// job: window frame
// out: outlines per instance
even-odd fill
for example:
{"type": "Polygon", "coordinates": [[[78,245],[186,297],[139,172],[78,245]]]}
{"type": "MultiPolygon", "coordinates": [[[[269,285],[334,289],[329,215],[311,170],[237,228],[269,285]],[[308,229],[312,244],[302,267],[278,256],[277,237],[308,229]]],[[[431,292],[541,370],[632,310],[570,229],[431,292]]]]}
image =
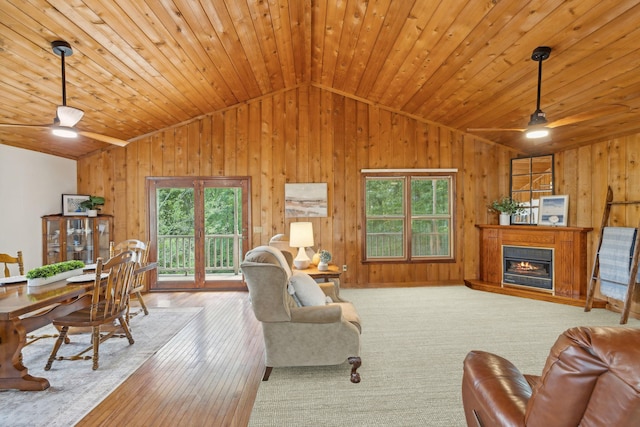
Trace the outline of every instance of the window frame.
{"type": "Polygon", "coordinates": [[[455,243],[456,231],[456,187],[457,169],[394,169],[374,170],[362,169],[361,174],[361,187],[363,204],[361,212],[362,230],[361,242],[362,241],[361,259],[363,263],[431,263],[456,262],[456,247],[455,243]],[[404,223],[403,228],[403,255],[399,257],[372,257],[368,255],[367,246],[367,223],[372,218],[367,216],[367,182],[371,179],[402,179],[404,188],[402,197],[403,207],[402,219],[404,223]],[[412,252],[412,221],[417,218],[424,219],[449,219],[450,226],[448,235],[449,241],[449,251],[447,255],[427,256],[415,256],[412,252]],[[440,179],[444,178],[448,181],[449,199],[449,214],[413,215],[411,207],[411,185],[415,178],[422,179],[429,178],[440,179]]]}

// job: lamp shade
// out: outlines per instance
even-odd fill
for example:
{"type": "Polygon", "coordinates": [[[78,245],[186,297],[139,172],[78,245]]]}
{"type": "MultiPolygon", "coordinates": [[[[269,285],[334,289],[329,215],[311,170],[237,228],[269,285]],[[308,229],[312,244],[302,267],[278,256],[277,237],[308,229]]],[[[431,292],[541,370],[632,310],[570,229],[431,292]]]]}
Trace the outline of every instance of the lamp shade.
{"type": "Polygon", "coordinates": [[[290,240],[289,244],[291,247],[295,247],[299,248],[304,247],[309,247],[314,245],[313,230],[311,222],[294,222],[290,224],[290,240]]]}
{"type": "Polygon", "coordinates": [[[298,269],[305,269],[310,265],[310,260],[306,253],[305,248],[314,245],[312,222],[295,222],[290,224],[290,246],[299,248],[297,256],[293,261],[294,266],[298,269]]]}

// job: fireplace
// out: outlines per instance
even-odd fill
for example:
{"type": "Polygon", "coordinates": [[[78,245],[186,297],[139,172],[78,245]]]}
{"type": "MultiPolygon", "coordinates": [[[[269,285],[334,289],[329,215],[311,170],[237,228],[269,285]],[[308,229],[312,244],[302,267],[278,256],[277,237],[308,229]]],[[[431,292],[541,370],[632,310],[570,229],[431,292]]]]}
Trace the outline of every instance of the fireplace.
{"type": "Polygon", "coordinates": [[[545,291],[553,291],[553,249],[516,246],[506,246],[502,246],[503,262],[503,284],[508,285],[516,285],[523,286],[545,291]]]}

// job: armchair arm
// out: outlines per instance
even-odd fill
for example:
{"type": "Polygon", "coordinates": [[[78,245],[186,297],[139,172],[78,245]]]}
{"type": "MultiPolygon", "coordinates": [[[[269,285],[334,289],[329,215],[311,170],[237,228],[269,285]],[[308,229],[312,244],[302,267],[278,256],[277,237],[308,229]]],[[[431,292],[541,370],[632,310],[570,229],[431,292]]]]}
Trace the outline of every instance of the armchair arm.
{"type": "Polygon", "coordinates": [[[344,302],[338,295],[336,287],[333,281],[329,281],[331,282],[326,282],[318,283],[318,284],[326,296],[329,296],[332,300],[334,302],[344,302]]]}
{"type": "Polygon", "coordinates": [[[505,359],[496,355],[480,351],[471,351],[464,360],[463,386],[462,386],[463,404],[468,425],[485,427],[494,426],[509,426],[524,425],[527,404],[532,394],[531,388],[526,379],[512,363],[505,359]]]}
{"type": "Polygon", "coordinates": [[[342,309],[340,305],[332,304],[331,305],[319,306],[312,306],[291,308],[291,322],[304,323],[331,323],[340,322],[342,319],[342,309]]]}

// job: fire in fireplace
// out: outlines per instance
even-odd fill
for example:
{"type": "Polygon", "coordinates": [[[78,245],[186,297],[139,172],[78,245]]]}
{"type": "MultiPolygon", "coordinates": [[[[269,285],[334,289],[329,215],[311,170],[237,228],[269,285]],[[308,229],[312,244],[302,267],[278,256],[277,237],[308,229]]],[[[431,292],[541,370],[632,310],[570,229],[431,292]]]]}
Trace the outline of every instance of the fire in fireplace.
{"type": "Polygon", "coordinates": [[[553,249],[512,246],[502,246],[503,252],[503,284],[509,284],[530,287],[540,290],[553,291],[553,249]]]}

